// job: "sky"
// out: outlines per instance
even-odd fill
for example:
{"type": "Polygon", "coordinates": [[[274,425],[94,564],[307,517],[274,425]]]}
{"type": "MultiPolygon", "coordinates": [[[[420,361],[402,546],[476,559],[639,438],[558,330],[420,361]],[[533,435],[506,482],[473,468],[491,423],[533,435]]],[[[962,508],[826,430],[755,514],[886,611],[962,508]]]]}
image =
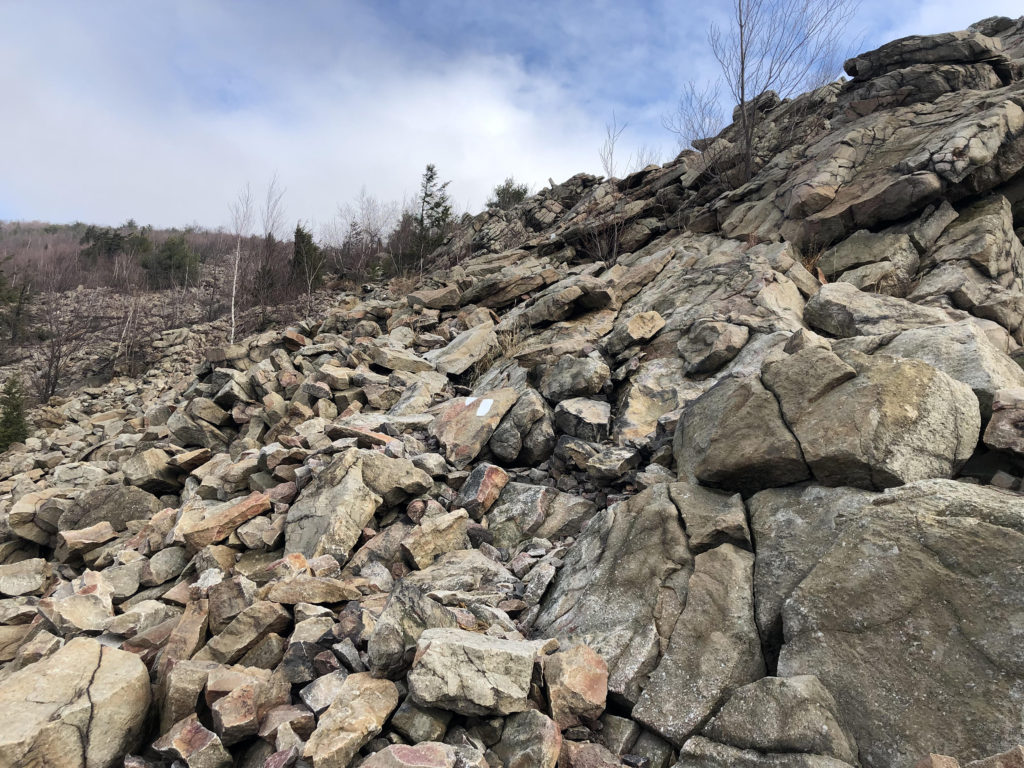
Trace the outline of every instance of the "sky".
{"type": "MultiPolygon", "coordinates": [[[[230,203],[247,182],[259,196],[276,173],[288,223],[300,220],[324,232],[342,206],[364,192],[382,200],[413,199],[426,163],[436,164],[458,211],[478,212],[495,185],[510,175],[536,190],[580,172],[602,173],[599,151],[612,118],[624,129],[616,146],[617,176],[643,155],[671,159],[679,147],[661,123],[687,80],[706,81],[717,77],[706,39],[708,24],[725,21],[730,1],[726,0],[219,0],[0,0],[0,219],[118,224],[130,218],[157,226],[228,226],[230,203]]],[[[1020,0],[862,0],[848,34],[864,51],[901,36],[957,30],[990,15],[1020,16],[1020,0]]]]}

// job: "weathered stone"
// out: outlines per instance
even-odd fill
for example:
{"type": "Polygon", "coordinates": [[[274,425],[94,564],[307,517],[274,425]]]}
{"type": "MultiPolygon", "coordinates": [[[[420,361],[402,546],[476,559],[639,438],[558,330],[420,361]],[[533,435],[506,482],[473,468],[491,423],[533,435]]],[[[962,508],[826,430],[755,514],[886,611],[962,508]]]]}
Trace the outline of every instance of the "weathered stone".
{"type": "Polygon", "coordinates": [[[734,359],[749,339],[749,329],[744,326],[739,326],[724,322],[708,320],[700,320],[692,325],[685,338],[678,343],[679,352],[686,364],[686,371],[689,375],[712,373],[734,359]]]}
{"type": "Polygon", "coordinates": [[[375,346],[372,352],[372,357],[375,364],[387,369],[395,371],[418,372],[433,370],[434,365],[430,362],[407,350],[399,349],[387,346],[375,346]]]}
{"type": "Polygon", "coordinates": [[[858,741],[861,764],[871,767],[911,763],[930,750],[953,752],[966,759],[981,758],[1008,743],[1019,743],[1024,736],[1019,718],[1007,709],[1024,663],[1008,619],[1021,610],[1022,598],[1014,568],[1024,552],[1024,532],[1019,495],[945,480],[929,480],[889,491],[850,519],[790,595],[783,608],[784,641],[778,667],[780,677],[814,673],[835,698],[841,720],[858,741]],[[945,716],[951,708],[972,714],[964,720],[945,716]]]}
{"type": "Polygon", "coordinates": [[[622,479],[632,470],[639,466],[641,459],[641,455],[635,448],[629,447],[607,449],[593,456],[587,461],[586,470],[589,476],[599,482],[614,482],[622,479]]]}
{"type": "Polygon", "coordinates": [[[193,658],[197,660],[211,660],[223,663],[233,663],[239,659],[269,633],[282,631],[291,622],[291,617],[285,609],[275,603],[264,601],[258,601],[239,613],[223,631],[211,639],[193,658]]]}
{"type": "Polygon", "coordinates": [[[403,538],[401,546],[407,561],[417,569],[421,569],[430,565],[439,554],[469,548],[469,540],[467,536],[469,517],[465,510],[458,509],[452,512],[426,518],[403,538]]]}
{"type": "Polygon", "coordinates": [[[540,380],[539,388],[544,397],[554,403],[577,397],[588,397],[598,394],[609,380],[610,370],[604,362],[587,357],[578,358],[570,355],[564,355],[553,364],[545,367],[540,380]]]}
{"type": "Polygon", "coordinates": [[[343,562],[347,560],[363,528],[367,525],[382,502],[382,498],[371,490],[363,481],[358,449],[351,449],[337,456],[298,497],[289,509],[285,530],[285,551],[289,553],[301,553],[309,558],[330,554],[343,562]]]}
{"type": "Polygon", "coordinates": [[[558,760],[562,745],[562,738],[557,724],[549,718],[536,710],[528,710],[514,715],[507,720],[500,741],[494,745],[493,751],[503,763],[506,768],[554,768],[558,760]]]}
{"type": "Polygon", "coordinates": [[[488,442],[488,447],[497,459],[508,464],[534,464],[544,461],[550,456],[555,444],[555,437],[552,422],[552,411],[542,396],[536,390],[528,389],[519,398],[514,405],[504,416],[488,442]]]}
{"type": "Polygon", "coordinates": [[[429,490],[432,485],[431,478],[407,459],[390,457],[378,451],[363,451],[360,455],[361,459],[360,464],[362,480],[371,490],[381,496],[385,504],[390,505],[398,504],[411,496],[417,496],[429,490]]]}
{"type": "Polygon", "coordinates": [[[173,492],[178,488],[177,473],[170,467],[168,454],[164,451],[156,448],[151,448],[135,455],[122,464],[121,468],[124,473],[126,482],[145,491],[156,494],[173,492]]]}
{"type": "Polygon", "coordinates": [[[72,506],[59,517],[58,524],[59,530],[85,529],[106,521],[118,532],[124,531],[130,520],[148,520],[161,509],[160,501],[153,495],[133,486],[112,485],[91,490],[80,496],[72,506]]]}
{"type": "Polygon", "coordinates": [[[857,745],[837,720],[835,700],[815,676],[796,676],[787,678],[767,677],[737,689],[706,726],[702,734],[717,742],[742,749],[752,749],[761,752],[804,753],[827,756],[849,764],[857,763],[857,745]]]}
{"type": "Polygon", "coordinates": [[[757,547],[754,582],[756,620],[763,645],[774,653],[782,642],[782,607],[794,588],[804,579],[833,544],[845,524],[879,494],[848,488],[826,488],[811,486],[806,488],[772,489],[760,492],[748,500],[751,530],[757,547]]]}
{"type": "Polygon", "coordinates": [[[439,590],[504,595],[511,591],[512,573],[476,549],[451,552],[441,556],[428,568],[408,574],[395,586],[373,628],[367,647],[371,669],[377,676],[395,676],[404,671],[412,660],[412,654],[424,629],[441,627],[452,628],[459,626],[454,612],[427,595],[439,590]]]}
{"type": "Polygon", "coordinates": [[[509,474],[494,464],[480,463],[472,470],[460,489],[454,503],[456,507],[465,509],[472,519],[479,521],[494,503],[509,480],[509,474]]]}
{"type": "Polygon", "coordinates": [[[554,412],[554,425],[561,432],[587,441],[598,442],[608,439],[609,434],[609,423],[611,414],[610,405],[606,402],[581,398],[572,398],[559,402],[554,412]]]}
{"type": "Polygon", "coordinates": [[[804,315],[806,321],[811,327],[840,338],[853,336],[878,335],[950,323],[950,317],[941,309],[922,306],[903,299],[863,292],[850,283],[836,282],[824,286],[806,305],[804,315]]]}
{"type": "Polygon", "coordinates": [[[1024,765],[1024,747],[1018,745],[1009,751],[980,760],[970,762],[963,768],[1019,768],[1024,765]]]}
{"type": "Polygon", "coordinates": [[[76,768],[111,768],[136,746],[141,735],[150,700],[149,676],[144,665],[135,655],[101,645],[93,639],[74,638],[52,655],[13,674],[0,684],[0,763],[7,765],[58,765],[76,768]]]}
{"type": "Polygon", "coordinates": [[[586,645],[577,645],[565,651],[561,651],[544,658],[543,665],[544,678],[552,717],[562,730],[577,725],[583,720],[596,720],[604,710],[608,683],[608,669],[603,659],[586,645]]]}
{"type": "Polygon", "coordinates": [[[982,418],[990,418],[992,411],[992,400],[997,390],[1024,386],[1024,370],[994,345],[975,322],[963,321],[952,325],[905,331],[880,349],[881,354],[920,360],[971,387],[980,402],[982,418]]]}
{"type": "Polygon", "coordinates": [[[666,642],[686,600],[686,585],[693,566],[678,510],[669,497],[667,485],[660,485],[596,513],[565,556],[565,562],[542,605],[535,625],[541,636],[585,643],[601,655],[609,669],[608,693],[634,704],[647,675],[656,665],[664,638],[666,642]]]}
{"type": "Polygon", "coordinates": [[[764,666],[753,611],[753,555],[730,544],[724,544],[695,556],[693,573],[689,581],[686,605],[676,624],[666,649],[633,710],[633,718],[655,731],[674,744],[681,746],[692,735],[700,730],[734,690],[763,676],[764,666]]]}
{"type": "Polygon", "coordinates": [[[983,440],[985,445],[998,450],[1009,451],[1024,458],[1024,386],[1019,388],[996,390],[992,407],[992,417],[985,431],[983,440]]]}
{"type": "Polygon", "coordinates": [[[505,715],[526,710],[536,650],[531,644],[490,637],[458,629],[429,629],[420,634],[416,657],[408,676],[410,694],[415,702],[422,706],[440,708],[467,715],[505,715]]]}
{"type": "Polygon", "coordinates": [[[438,741],[444,737],[448,724],[452,717],[452,713],[439,709],[421,707],[406,698],[392,717],[391,724],[394,729],[414,743],[438,741]]]}
{"type": "Polygon", "coordinates": [[[375,753],[362,764],[365,768],[453,768],[457,765],[455,749],[447,744],[426,742],[413,745],[393,745],[375,753]]]}
{"type": "Polygon", "coordinates": [[[513,548],[523,541],[533,536],[551,539],[577,535],[594,513],[595,505],[590,501],[574,495],[560,492],[550,488],[519,483],[508,483],[486,516],[487,526],[492,535],[495,546],[513,548]]]}
{"type": "Polygon", "coordinates": [[[653,310],[639,313],[618,322],[613,331],[604,338],[601,343],[606,354],[613,357],[618,355],[631,346],[649,339],[659,332],[665,325],[665,320],[658,312],[653,310]]]}
{"type": "Polygon", "coordinates": [[[747,494],[769,487],[791,484],[808,478],[810,474],[797,441],[784,422],[775,398],[756,377],[725,378],[703,395],[690,403],[679,422],[675,433],[674,450],[677,470],[681,479],[694,478],[701,483],[747,494]]]}
{"type": "Polygon", "coordinates": [[[346,768],[361,747],[380,732],[391,713],[398,705],[399,695],[395,684],[390,681],[375,679],[367,673],[351,674],[346,680],[335,703],[322,715],[316,728],[306,744],[303,755],[311,760],[314,768],[346,768]]]}
{"type": "Polygon", "coordinates": [[[484,358],[494,349],[499,346],[493,323],[488,322],[468,329],[457,336],[446,346],[426,353],[425,357],[439,372],[451,375],[460,375],[484,358]]]}
{"type": "Polygon", "coordinates": [[[411,308],[426,307],[432,309],[450,309],[458,307],[461,293],[457,285],[448,285],[437,289],[423,289],[411,292],[407,296],[407,302],[411,308]]]}
{"type": "Polygon", "coordinates": [[[778,398],[788,423],[799,440],[803,455],[818,481],[826,485],[883,488],[930,477],[951,477],[973,453],[980,430],[980,411],[970,387],[919,361],[865,356],[851,358],[858,375],[849,379],[844,363],[826,350],[808,349],[765,366],[765,381],[778,398]],[[824,392],[813,390],[816,399],[808,403],[806,393],[800,392],[799,382],[810,381],[833,387],[824,392]]]}
{"type": "Polygon", "coordinates": [[[31,594],[42,594],[53,578],[53,568],[44,558],[32,558],[18,562],[0,566],[0,594],[11,596],[17,596],[31,594]]]}
{"type": "Polygon", "coordinates": [[[231,755],[224,747],[217,735],[203,726],[196,715],[192,714],[174,725],[171,729],[154,743],[154,749],[173,759],[183,760],[188,768],[227,768],[232,765],[231,755]]]}
{"type": "Polygon", "coordinates": [[[485,393],[479,397],[459,398],[446,407],[435,419],[430,426],[431,433],[438,438],[444,451],[446,459],[458,469],[464,468],[475,458],[487,443],[507,411],[515,404],[519,397],[516,390],[505,388],[485,393]]]}
{"type": "Polygon", "coordinates": [[[689,549],[695,554],[725,543],[731,543],[741,548],[751,549],[751,539],[747,524],[746,511],[740,495],[728,495],[688,483],[673,483],[668,489],[671,500],[679,510],[687,535],[689,549]]]}

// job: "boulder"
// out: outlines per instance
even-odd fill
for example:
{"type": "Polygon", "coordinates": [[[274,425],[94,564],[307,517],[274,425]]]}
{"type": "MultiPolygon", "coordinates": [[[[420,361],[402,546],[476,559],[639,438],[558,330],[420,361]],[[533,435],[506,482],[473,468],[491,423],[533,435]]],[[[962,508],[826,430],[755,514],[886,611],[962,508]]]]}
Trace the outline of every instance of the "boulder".
{"type": "Polygon", "coordinates": [[[460,375],[484,358],[493,350],[499,346],[493,323],[487,322],[468,329],[457,336],[443,348],[427,352],[423,357],[440,372],[451,375],[460,375]]]}
{"type": "Polygon", "coordinates": [[[136,655],[102,645],[90,638],[75,638],[50,656],[14,673],[0,684],[0,765],[59,765],[71,768],[110,768],[120,764],[126,754],[137,746],[150,704],[149,675],[143,663],[136,655]]]}
{"type": "Polygon", "coordinates": [[[419,706],[439,708],[466,715],[505,715],[526,710],[536,651],[532,644],[491,637],[459,629],[429,629],[420,634],[416,656],[408,676],[410,695],[419,706]]]}
{"type": "Polygon", "coordinates": [[[689,403],[676,429],[673,450],[680,479],[693,478],[703,484],[747,494],[769,487],[786,485],[807,479],[810,475],[799,444],[783,420],[778,402],[756,376],[739,378],[725,378],[700,397],[689,403]]]}
{"type": "Polygon", "coordinates": [[[604,710],[607,692],[608,672],[607,666],[602,658],[586,645],[578,644],[564,651],[556,652],[543,660],[543,674],[552,718],[562,730],[577,725],[583,720],[595,721],[604,710]]]}
{"type": "Polygon", "coordinates": [[[919,305],[903,299],[864,292],[847,282],[836,282],[822,286],[818,293],[807,302],[804,313],[805,322],[813,328],[836,337],[843,338],[852,336],[877,335],[950,323],[950,317],[941,309],[919,305]]]}
{"type": "Polygon", "coordinates": [[[706,726],[703,735],[717,742],[741,749],[752,749],[760,752],[801,753],[820,755],[850,764],[857,764],[857,745],[837,719],[835,699],[815,676],[806,675],[785,678],[766,677],[737,689],[706,726]]]}
{"type": "Polygon", "coordinates": [[[553,404],[572,398],[593,396],[599,394],[609,379],[610,371],[605,362],[588,357],[577,358],[570,355],[563,355],[553,364],[545,367],[540,379],[539,390],[553,404]]]}
{"type": "Polygon", "coordinates": [[[326,554],[332,555],[342,562],[348,559],[363,529],[372,518],[383,499],[363,482],[360,455],[357,449],[351,449],[338,455],[299,495],[288,511],[285,529],[285,552],[300,553],[310,558],[326,554]]]}
{"type": "Polygon", "coordinates": [[[503,388],[486,393],[479,397],[468,397],[455,399],[441,411],[430,425],[430,431],[439,441],[449,462],[459,469],[466,467],[477,456],[487,443],[504,416],[519,398],[518,392],[509,388],[503,388]]]}
{"type": "Polygon", "coordinates": [[[753,555],[729,543],[696,555],[685,607],[675,624],[667,648],[632,710],[632,717],[679,747],[701,729],[736,689],[763,676],[765,669],[754,618],[753,555]]]}
{"type": "Polygon", "coordinates": [[[1024,603],[1015,564],[1024,556],[1024,517],[1017,494],[945,480],[929,480],[894,489],[865,506],[843,526],[785,602],[782,614],[784,641],[778,664],[779,676],[816,675],[834,697],[840,719],[858,741],[861,763],[868,768],[912,763],[930,751],[954,753],[965,759],[978,759],[1024,739],[1024,729],[1010,702],[1024,668],[1024,658],[1012,626],[1024,603]],[[964,713],[964,717],[948,718],[949,711],[964,713]]]}
{"type": "Polygon", "coordinates": [[[535,710],[528,710],[508,717],[499,742],[493,746],[494,753],[506,768],[554,768],[558,762],[563,742],[558,726],[550,718],[535,710]]]}
{"type": "Polygon", "coordinates": [[[776,361],[765,363],[764,382],[777,397],[787,422],[798,439],[803,456],[818,482],[827,485],[880,489],[931,477],[952,477],[974,452],[980,430],[980,411],[977,398],[968,386],[920,361],[856,355],[848,358],[850,365],[825,349],[808,348],[776,361]]]}
{"type": "Polygon", "coordinates": [[[554,426],[562,433],[588,441],[599,442],[607,439],[609,434],[609,424],[611,413],[610,405],[606,402],[577,397],[560,401],[554,411],[554,426]]]}
{"type": "Polygon", "coordinates": [[[1024,459],[1024,386],[1010,389],[996,390],[993,402],[991,419],[985,430],[983,440],[986,445],[997,450],[1007,451],[1024,459]]]}
{"type": "Polygon", "coordinates": [[[568,643],[583,642],[602,656],[608,666],[608,693],[617,700],[635,703],[644,680],[657,663],[662,647],[686,601],[686,585],[693,565],[678,510],[670,498],[667,485],[659,485],[595,513],[564,557],[565,562],[544,599],[535,626],[541,637],[555,637],[568,643]]]}
{"type": "Polygon", "coordinates": [[[375,679],[368,673],[359,673],[348,676],[345,681],[334,704],[321,716],[303,751],[303,756],[311,760],[314,768],[341,768],[348,765],[360,749],[382,730],[385,723],[398,704],[399,692],[394,683],[388,680],[375,679]]]}
{"type": "Polygon", "coordinates": [[[904,331],[878,351],[882,354],[923,361],[954,379],[969,385],[978,398],[983,419],[988,419],[992,413],[992,402],[997,390],[1024,386],[1024,370],[1007,355],[996,347],[980,327],[973,321],[962,321],[954,324],[904,331]]]}

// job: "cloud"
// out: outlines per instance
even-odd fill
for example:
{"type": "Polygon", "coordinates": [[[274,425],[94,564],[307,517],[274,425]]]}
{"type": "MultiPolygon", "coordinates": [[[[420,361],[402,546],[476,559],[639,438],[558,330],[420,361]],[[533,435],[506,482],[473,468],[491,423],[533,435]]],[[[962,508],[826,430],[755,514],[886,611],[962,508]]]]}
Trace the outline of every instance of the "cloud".
{"type": "MultiPolygon", "coordinates": [[[[536,187],[581,171],[600,172],[598,152],[610,115],[629,123],[616,155],[626,157],[642,144],[673,148],[673,141],[661,127],[661,114],[672,106],[683,82],[714,77],[704,30],[728,5],[657,0],[618,1],[520,0],[515,3],[481,3],[477,0],[296,0],[287,4],[262,0],[180,0],[174,3],[132,3],[122,0],[0,4],[0,63],[7,116],[0,124],[6,162],[0,178],[0,217],[116,224],[130,217],[157,225],[226,224],[228,203],[246,181],[258,189],[276,172],[285,188],[289,218],[323,223],[363,188],[383,200],[414,196],[424,165],[435,162],[459,207],[478,211],[491,188],[510,174],[536,187]]],[[[903,34],[959,29],[985,15],[1016,12],[1007,1],[980,0],[967,7],[951,0],[923,0],[912,6],[867,0],[858,15],[867,49],[903,34]]]]}

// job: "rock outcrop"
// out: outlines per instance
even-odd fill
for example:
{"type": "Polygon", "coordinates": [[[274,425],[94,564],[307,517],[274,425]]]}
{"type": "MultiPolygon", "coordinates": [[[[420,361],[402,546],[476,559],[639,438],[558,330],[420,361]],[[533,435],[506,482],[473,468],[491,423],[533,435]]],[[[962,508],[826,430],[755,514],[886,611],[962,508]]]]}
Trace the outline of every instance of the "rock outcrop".
{"type": "Polygon", "coordinates": [[[408,295],[373,286],[295,324],[209,350],[191,372],[172,362],[137,381],[117,379],[37,408],[32,437],[0,456],[0,765],[253,767],[638,768],[871,768],[1021,765],[1024,579],[1024,20],[992,18],[960,33],[906,38],[850,59],[846,79],[789,100],[761,93],[751,180],[738,184],[738,125],[670,162],[615,180],[580,174],[504,210],[469,218],[431,258],[434,267],[408,295]]]}

